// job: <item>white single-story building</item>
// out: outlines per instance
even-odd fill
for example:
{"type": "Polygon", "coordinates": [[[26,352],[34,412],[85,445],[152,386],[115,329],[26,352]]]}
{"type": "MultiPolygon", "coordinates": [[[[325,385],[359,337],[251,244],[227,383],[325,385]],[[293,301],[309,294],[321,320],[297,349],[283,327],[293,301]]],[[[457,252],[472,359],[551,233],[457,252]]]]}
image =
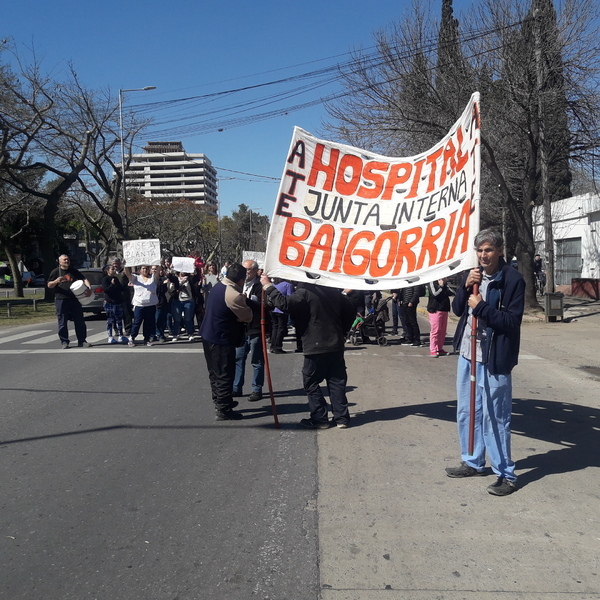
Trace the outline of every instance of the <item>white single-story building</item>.
{"type": "MultiPolygon", "coordinates": [[[[600,194],[585,194],[554,202],[551,207],[553,227],[555,262],[555,282],[557,286],[571,286],[573,279],[584,280],[596,280],[595,286],[598,290],[598,280],[600,280],[600,194]]],[[[534,238],[538,252],[545,261],[544,211],[542,205],[534,208],[534,238]]]]}

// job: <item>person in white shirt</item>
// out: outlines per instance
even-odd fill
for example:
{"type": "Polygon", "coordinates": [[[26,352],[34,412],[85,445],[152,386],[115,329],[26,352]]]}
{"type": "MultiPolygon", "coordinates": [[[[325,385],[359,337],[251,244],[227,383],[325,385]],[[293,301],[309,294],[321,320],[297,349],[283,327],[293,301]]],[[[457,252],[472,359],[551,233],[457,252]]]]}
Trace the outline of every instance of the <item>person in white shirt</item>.
{"type": "Polygon", "coordinates": [[[135,339],[143,323],[143,334],[144,340],[147,346],[153,346],[152,338],[155,336],[156,330],[155,320],[156,310],[156,306],[158,302],[157,287],[159,280],[159,266],[153,266],[145,265],[140,267],[140,275],[133,274],[128,266],[124,266],[124,272],[134,289],[134,294],[132,302],[134,309],[134,317],[128,344],[131,347],[135,346],[135,339]]]}

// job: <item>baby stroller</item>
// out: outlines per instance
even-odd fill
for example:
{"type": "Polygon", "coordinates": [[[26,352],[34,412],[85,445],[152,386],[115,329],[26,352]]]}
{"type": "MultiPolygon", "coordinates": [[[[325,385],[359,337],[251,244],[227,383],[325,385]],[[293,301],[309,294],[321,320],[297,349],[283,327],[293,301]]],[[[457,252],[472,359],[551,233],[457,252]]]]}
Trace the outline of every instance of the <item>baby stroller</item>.
{"type": "Polygon", "coordinates": [[[384,346],[388,345],[388,341],[384,334],[385,332],[385,324],[389,319],[389,314],[388,303],[393,296],[380,299],[375,307],[371,309],[371,312],[364,317],[357,316],[348,335],[348,340],[353,345],[359,345],[362,343],[372,343],[375,339],[380,346],[384,346]]]}

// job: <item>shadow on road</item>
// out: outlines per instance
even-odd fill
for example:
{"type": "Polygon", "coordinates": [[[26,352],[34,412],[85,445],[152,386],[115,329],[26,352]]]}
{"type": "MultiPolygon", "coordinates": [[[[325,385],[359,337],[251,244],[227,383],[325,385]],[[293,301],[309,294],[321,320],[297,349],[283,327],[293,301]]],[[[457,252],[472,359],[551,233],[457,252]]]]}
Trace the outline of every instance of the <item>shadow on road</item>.
{"type": "MultiPolygon", "coordinates": [[[[522,472],[519,476],[519,483],[521,487],[549,475],[570,472],[592,467],[600,467],[600,456],[597,451],[600,446],[600,409],[564,402],[526,398],[515,398],[513,402],[512,431],[515,435],[558,445],[556,449],[540,452],[533,446],[528,449],[532,454],[524,458],[514,457],[517,463],[517,470],[522,472]]],[[[400,420],[408,416],[421,416],[426,418],[452,422],[456,422],[456,402],[439,402],[394,407],[375,410],[368,410],[353,417],[352,426],[356,427],[380,421],[400,420]]]]}

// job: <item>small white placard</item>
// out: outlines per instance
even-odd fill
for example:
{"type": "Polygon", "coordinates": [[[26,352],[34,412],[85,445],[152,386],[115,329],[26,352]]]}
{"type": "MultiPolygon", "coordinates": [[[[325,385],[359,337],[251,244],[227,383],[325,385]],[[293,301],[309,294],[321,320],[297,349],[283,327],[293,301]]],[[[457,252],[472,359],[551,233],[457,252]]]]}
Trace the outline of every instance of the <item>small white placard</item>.
{"type": "Polygon", "coordinates": [[[172,257],[172,269],[182,273],[186,273],[195,274],[195,259],[190,257],[172,257]]]}
{"type": "Polygon", "coordinates": [[[160,239],[142,239],[138,240],[129,240],[123,241],[123,255],[126,265],[130,267],[159,264],[161,259],[160,243],[160,239]]]}

